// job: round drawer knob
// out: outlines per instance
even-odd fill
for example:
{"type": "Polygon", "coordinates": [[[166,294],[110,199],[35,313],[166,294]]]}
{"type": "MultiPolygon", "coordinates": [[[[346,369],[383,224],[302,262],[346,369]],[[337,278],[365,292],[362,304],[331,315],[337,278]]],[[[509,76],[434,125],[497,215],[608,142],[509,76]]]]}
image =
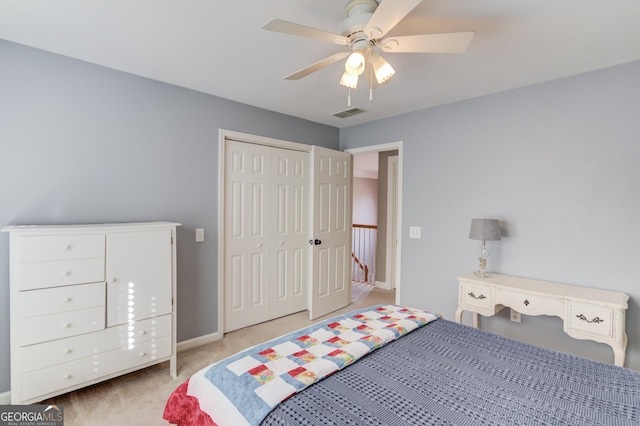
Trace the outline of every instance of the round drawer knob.
{"type": "Polygon", "coordinates": [[[72,298],[70,297],[66,297],[64,300],[64,302],[71,302],[72,300],[72,298]]]}
{"type": "Polygon", "coordinates": [[[264,245],[262,243],[258,243],[257,246],[258,247],[260,248],[264,245]]]}
{"type": "Polygon", "coordinates": [[[142,352],[141,351],[140,356],[143,357],[147,356],[147,353],[146,352],[142,352]]]}
{"type": "Polygon", "coordinates": [[[69,354],[73,351],[72,350],[67,348],[67,349],[64,350],[64,354],[69,354]]]}
{"type": "Polygon", "coordinates": [[[71,325],[72,324],[66,323],[65,322],[62,326],[62,328],[69,328],[71,325]]]}
{"type": "Polygon", "coordinates": [[[278,245],[279,244],[281,246],[285,245],[284,244],[284,242],[283,241],[279,241],[278,245]]]}
{"type": "Polygon", "coordinates": [[[147,331],[145,330],[143,330],[139,333],[142,335],[146,335],[147,333],[147,331]]]}
{"type": "Polygon", "coordinates": [[[69,271],[64,271],[63,274],[63,276],[68,276],[72,273],[69,271]]]}
{"type": "Polygon", "coordinates": [[[71,249],[71,245],[64,245],[63,248],[65,250],[69,250],[71,249]]]}
{"type": "Polygon", "coordinates": [[[66,374],[62,377],[65,379],[71,379],[72,375],[71,377],[71,374],[67,374],[69,373],[66,374]]]}

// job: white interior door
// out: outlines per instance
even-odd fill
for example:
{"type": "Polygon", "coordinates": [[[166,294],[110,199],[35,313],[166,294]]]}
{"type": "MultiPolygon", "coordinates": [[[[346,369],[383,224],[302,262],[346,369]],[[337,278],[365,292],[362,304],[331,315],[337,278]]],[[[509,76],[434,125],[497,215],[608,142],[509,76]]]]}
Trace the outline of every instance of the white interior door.
{"type": "Polygon", "coordinates": [[[307,309],[308,257],[308,219],[309,199],[308,195],[309,179],[309,153],[276,148],[271,148],[271,218],[270,311],[271,319],[297,312],[307,309]]]}
{"type": "Polygon", "coordinates": [[[351,210],[352,158],[351,154],[313,146],[311,152],[311,198],[310,219],[311,226],[310,243],[310,265],[311,283],[308,307],[311,320],[346,306],[350,303],[351,273],[351,229],[352,215],[351,210]]]}
{"type": "Polygon", "coordinates": [[[270,178],[270,147],[233,141],[228,141],[226,149],[225,206],[225,219],[226,227],[224,231],[225,245],[225,331],[230,331],[269,320],[269,236],[270,202],[269,182],[270,178]]]}

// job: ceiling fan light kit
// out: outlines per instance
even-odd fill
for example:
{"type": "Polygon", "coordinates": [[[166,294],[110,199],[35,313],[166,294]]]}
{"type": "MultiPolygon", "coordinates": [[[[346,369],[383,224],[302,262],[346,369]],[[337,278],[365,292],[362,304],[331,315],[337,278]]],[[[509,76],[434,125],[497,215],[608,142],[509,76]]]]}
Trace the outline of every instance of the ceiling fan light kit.
{"type": "Polygon", "coordinates": [[[341,85],[351,89],[357,89],[358,77],[357,75],[352,75],[345,71],[342,76],[340,83],[341,85]]]}
{"type": "Polygon", "coordinates": [[[321,40],[348,47],[348,51],[334,54],[284,78],[288,80],[297,80],[343,59],[348,56],[345,62],[345,70],[338,84],[349,88],[348,104],[350,107],[350,90],[357,87],[359,75],[365,74],[368,80],[371,101],[373,89],[390,81],[396,70],[380,55],[382,51],[389,53],[457,53],[465,51],[474,36],[474,32],[464,32],[437,34],[428,34],[385,38],[386,34],[418,5],[423,0],[348,0],[345,10],[346,17],[341,26],[342,35],[277,19],[269,20],[262,29],[321,40]]]}
{"type": "Polygon", "coordinates": [[[357,49],[350,54],[345,64],[345,70],[348,74],[353,76],[357,76],[361,75],[364,71],[365,65],[365,60],[364,51],[357,49]]]}

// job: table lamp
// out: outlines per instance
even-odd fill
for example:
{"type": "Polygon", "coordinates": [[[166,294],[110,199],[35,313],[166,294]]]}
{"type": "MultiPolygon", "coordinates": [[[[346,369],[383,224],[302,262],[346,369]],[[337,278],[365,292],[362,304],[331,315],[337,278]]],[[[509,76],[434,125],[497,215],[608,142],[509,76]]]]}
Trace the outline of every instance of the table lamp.
{"type": "Polygon", "coordinates": [[[481,252],[479,260],[479,269],[473,273],[481,277],[488,277],[491,275],[487,270],[486,264],[489,254],[485,242],[499,240],[501,239],[499,221],[495,219],[472,219],[469,235],[469,239],[480,240],[482,241],[481,247],[481,252]]]}

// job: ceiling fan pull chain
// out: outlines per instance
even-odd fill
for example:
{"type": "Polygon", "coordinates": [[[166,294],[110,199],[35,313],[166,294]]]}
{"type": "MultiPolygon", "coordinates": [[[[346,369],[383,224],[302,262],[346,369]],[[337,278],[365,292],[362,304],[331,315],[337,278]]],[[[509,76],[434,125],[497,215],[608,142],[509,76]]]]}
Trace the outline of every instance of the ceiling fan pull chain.
{"type": "Polygon", "coordinates": [[[351,107],[351,90],[352,89],[348,88],[348,99],[347,106],[350,107],[351,107]]]}
{"type": "Polygon", "coordinates": [[[372,101],[373,99],[373,67],[371,64],[370,68],[369,89],[369,101],[372,101]]]}

